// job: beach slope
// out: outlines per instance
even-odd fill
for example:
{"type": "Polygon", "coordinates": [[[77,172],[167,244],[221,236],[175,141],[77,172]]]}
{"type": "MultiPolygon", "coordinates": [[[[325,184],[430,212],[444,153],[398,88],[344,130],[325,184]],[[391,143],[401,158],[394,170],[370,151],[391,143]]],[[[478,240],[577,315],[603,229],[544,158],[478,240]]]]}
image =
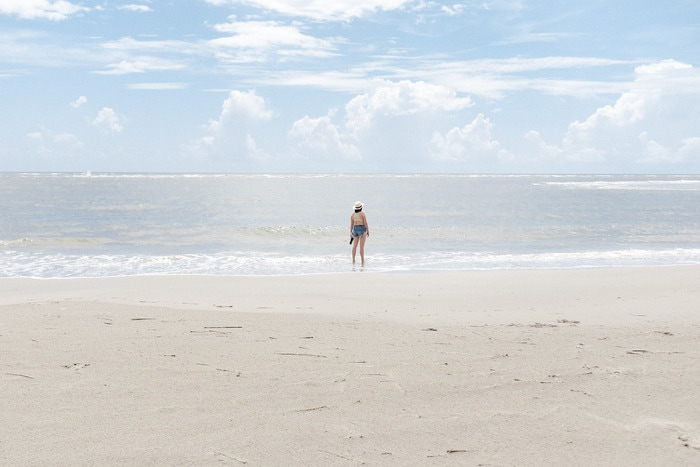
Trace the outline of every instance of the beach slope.
{"type": "Polygon", "coordinates": [[[700,364],[700,266],[672,267],[554,271],[502,271],[414,274],[353,274],[277,277],[136,277],[54,280],[0,279],[0,465],[700,465],[700,364]]]}

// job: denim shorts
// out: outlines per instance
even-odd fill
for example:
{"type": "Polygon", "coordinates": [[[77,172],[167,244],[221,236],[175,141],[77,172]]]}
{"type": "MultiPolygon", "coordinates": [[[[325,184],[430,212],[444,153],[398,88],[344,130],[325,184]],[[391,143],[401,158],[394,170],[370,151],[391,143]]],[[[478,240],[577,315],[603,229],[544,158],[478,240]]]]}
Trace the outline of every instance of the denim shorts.
{"type": "Polygon", "coordinates": [[[353,228],[352,233],[352,237],[358,238],[365,234],[367,231],[367,229],[365,225],[354,225],[353,228]]]}

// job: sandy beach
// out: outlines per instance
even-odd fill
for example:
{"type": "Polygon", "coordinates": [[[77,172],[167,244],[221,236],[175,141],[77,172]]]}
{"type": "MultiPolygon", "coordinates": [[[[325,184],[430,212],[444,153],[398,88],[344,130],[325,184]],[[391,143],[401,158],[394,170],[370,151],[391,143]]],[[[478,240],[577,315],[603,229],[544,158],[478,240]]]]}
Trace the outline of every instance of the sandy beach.
{"type": "Polygon", "coordinates": [[[0,464],[5,465],[521,465],[700,465],[700,266],[654,268],[389,274],[363,273],[277,277],[146,276],[100,279],[0,279],[0,464]]]}

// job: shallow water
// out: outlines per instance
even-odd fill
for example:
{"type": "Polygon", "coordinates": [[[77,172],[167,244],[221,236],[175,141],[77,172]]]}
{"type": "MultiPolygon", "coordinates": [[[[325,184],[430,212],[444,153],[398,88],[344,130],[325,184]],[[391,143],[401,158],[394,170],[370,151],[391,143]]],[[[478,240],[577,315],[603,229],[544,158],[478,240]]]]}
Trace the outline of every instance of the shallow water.
{"type": "Polygon", "coordinates": [[[363,200],[372,234],[367,242],[367,271],[414,271],[533,268],[567,268],[700,263],[700,176],[401,175],[61,174],[0,174],[0,277],[94,277],[142,274],[197,274],[256,275],[332,273],[350,271],[349,219],[354,201],[363,200]]]}

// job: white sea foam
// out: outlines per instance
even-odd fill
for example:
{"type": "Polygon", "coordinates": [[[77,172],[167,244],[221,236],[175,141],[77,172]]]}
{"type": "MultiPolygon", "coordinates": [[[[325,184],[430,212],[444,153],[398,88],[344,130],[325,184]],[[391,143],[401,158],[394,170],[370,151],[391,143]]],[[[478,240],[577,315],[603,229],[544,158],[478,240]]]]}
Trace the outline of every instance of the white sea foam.
{"type": "Polygon", "coordinates": [[[538,183],[541,185],[571,189],[611,190],[641,190],[664,191],[700,191],[700,180],[692,179],[682,179],[678,180],[636,180],[634,181],[620,180],[575,181],[563,182],[547,181],[538,183]]]}
{"type": "MultiPolygon", "coordinates": [[[[231,252],[215,254],[163,255],[70,255],[64,254],[36,255],[7,251],[0,253],[0,277],[24,277],[43,278],[66,277],[114,277],[134,275],[283,275],[339,273],[350,271],[352,267],[349,254],[323,255],[285,255],[262,252],[231,252]]],[[[641,249],[624,250],[515,254],[456,252],[434,252],[398,254],[372,253],[367,255],[366,271],[377,272],[406,271],[446,271],[575,268],[610,267],[628,267],[657,265],[700,264],[700,249],[640,250],[641,249]]]]}

